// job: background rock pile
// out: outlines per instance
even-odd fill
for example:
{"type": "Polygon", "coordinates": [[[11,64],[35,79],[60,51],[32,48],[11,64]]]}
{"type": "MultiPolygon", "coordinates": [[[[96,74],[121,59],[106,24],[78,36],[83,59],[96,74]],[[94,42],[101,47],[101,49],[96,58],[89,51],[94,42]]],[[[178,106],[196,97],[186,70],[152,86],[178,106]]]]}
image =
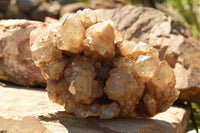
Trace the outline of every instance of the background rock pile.
{"type": "Polygon", "coordinates": [[[74,3],[71,2],[78,2],[75,0],[1,0],[0,3],[0,19],[23,19],[21,18],[35,20],[44,21],[46,16],[53,18],[58,19],[66,13],[74,13],[79,10],[83,10],[84,8],[99,9],[105,8],[107,9],[111,9],[121,7],[126,4],[126,2],[114,0],[105,1],[105,2],[100,1],[96,0],[88,0],[87,4],[82,2],[74,3]]]}

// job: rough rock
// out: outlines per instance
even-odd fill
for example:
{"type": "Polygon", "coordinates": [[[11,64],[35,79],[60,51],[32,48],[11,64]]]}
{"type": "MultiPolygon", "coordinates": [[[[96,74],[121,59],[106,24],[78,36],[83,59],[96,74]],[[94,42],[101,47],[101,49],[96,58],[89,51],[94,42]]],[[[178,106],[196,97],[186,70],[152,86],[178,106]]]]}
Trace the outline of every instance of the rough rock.
{"type": "Polygon", "coordinates": [[[45,81],[39,69],[33,63],[30,51],[29,42],[30,36],[30,32],[37,27],[42,25],[42,23],[33,21],[21,20],[1,20],[0,23],[0,79],[3,80],[10,81],[14,83],[26,86],[41,85],[45,85],[45,81]]]}
{"type": "Polygon", "coordinates": [[[28,13],[32,12],[33,9],[39,6],[40,3],[41,5],[42,0],[17,0],[17,2],[16,3],[20,10],[24,12],[28,13]]]}
{"type": "Polygon", "coordinates": [[[173,68],[175,72],[176,76],[176,81],[177,83],[175,87],[179,89],[181,92],[179,99],[188,101],[192,102],[196,102],[200,103],[200,68],[199,70],[200,62],[199,60],[200,56],[200,42],[192,34],[189,28],[172,19],[171,17],[160,11],[154,9],[148,8],[128,6],[123,7],[118,9],[107,9],[97,10],[96,12],[99,18],[97,19],[102,19],[106,20],[110,19],[113,20],[115,27],[122,35],[124,39],[131,40],[138,42],[141,41],[149,44],[155,48],[159,50],[159,56],[161,60],[166,60],[173,68]]]}
{"type": "Polygon", "coordinates": [[[54,18],[58,18],[59,17],[59,13],[61,8],[61,4],[60,6],[59,2],[55,1],[51,1],[53,2],[41,4],[39,7],[34,10],[31,14],[32,19],[37,20],[44,21],[44,19],[46,16],[54,18]]]}
{"type": "Polygon", "coordinates": [[[116,119],[106,120],[101,120],[94,118],[80,119],[75,117],[71,115],[67,115],[62,107],[49,101],[45,91],[43,89],[33,88],[18,87],[9,85],[3,86],[5,87],[0,86],[0,106],[0,132],[10,132],[17,133],[15,132],[25,133],[29,132],[34,133],[43,132],[45,133],[66,132],[97,133],[114,132],[123,133],[127,132],[134,133],[170,133],[174,132],[179,133],[185,133],[189,119],[190,113],[190,108],[183,106],[174,106],[170,108],[165,112],[157,115],[150,119],[137,118],[131,119],[120,118],[116,119]]]}

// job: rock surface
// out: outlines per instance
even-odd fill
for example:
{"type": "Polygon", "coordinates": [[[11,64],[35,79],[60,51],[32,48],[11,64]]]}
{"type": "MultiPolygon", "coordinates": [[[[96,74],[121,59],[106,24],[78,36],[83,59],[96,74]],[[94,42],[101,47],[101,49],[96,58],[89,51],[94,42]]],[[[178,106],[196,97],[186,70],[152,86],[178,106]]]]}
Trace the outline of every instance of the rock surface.
{"type": "Polygon", "coordinates": [[[37,27],[42,25],[42,23],[33,21],[21,20],[1,20],[0,23],[0,79],[3,80],[10,81],[17,84],[25,86],[41,85],[45,85],[45,81],[39,69],[33,63],[30,51],[29,42],[30,36],[30,32],[37,27]]]}
{"type": "Polygon", "coordinates": [[[94,118],[81,119],[75,118],[71,115],[67,115],[62,107],[49,101],[46,93],[43,89],[35,88],[27,88],[8,85],[4,87],[0,86],[0,123],[0,132],[10,132],[17,133],[15,132],[25,133],[29,132],[33,133],[44,132],[44,133],[69,132],[76,133],[74,132],[89,133],[99,133],[112,132],[123,133],[127,132],[134,133],[170,133],[174,132],[179,133],[184,133],[187,127],[188,121],[190,114],[190,108],[183,106],[175,106],[170,108],[165,112],[157,115],[150,119],[137,118],[133,119],[127,119],[121,118],[109,120],[101,120],[94,118]]]}
{"type": "Polygon", "coordinates": [[[190,30],[186,27],[175,21],[169,16],[160,11],[154,9],[148,8],[137,7],[129,6],[125,6],[118,9],[107,9],[97,10],[96,12],[99,18],[105,20],[109,19],[113,20],[116,29],[121,33],[124,38],[128,40],[141,41],[149,44],[155,48],[159,50],[160,58],[162,60],[166,60],[174,69],[176,77],[176,86],[181,92],[179,99],[184,100],[200,103],[200,68],[199,70],[200,62],[199,60],[200,56],[200,42],[192,34],[190,30]]]}

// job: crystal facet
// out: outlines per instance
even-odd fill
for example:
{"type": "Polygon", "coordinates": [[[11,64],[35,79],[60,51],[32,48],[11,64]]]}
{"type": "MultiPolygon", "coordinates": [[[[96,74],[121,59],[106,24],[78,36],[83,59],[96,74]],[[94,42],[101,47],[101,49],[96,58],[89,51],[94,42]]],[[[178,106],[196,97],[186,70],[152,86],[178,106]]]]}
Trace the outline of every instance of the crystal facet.
{"type": "Polygon", "coordinates": [[[84,54],[87,56],[91,56],[95,59],[111,59],[113,58],[115,54],[114,41],[114,31],[113,22],[111,21],[104,21],[106,22],[98,23],[90,27],[86,30],[86,38],[84,41],[83,46],[84,50],[84,54]]]}
{"type": "Polygon", "coordinates": [[[85,30],[78,16],[76,15],[72,15],[68,17],[60,30],[62,41],[62,43],[57,44],[58,49],[66,51],[70,53],[81,53],[82,51],[82,47],[81,45],[85,35],[85,30]]]}

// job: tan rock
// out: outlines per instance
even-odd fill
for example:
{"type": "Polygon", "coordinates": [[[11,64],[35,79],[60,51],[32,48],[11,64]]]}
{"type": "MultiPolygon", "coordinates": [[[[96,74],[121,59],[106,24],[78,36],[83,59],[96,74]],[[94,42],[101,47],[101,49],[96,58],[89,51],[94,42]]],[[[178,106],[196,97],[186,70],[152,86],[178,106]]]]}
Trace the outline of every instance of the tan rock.
{"type": "Polygon", "coordinates": [[[36,67],[32,60],[30,51],[29,42],[30,36],[30,32],[34,29],[42,25],[43,25],[43,23],[34,21],[20,20],[1,20],[0,23],[0,79],[3,80],[10,81],[14,83],[26,86],[41,85],[45,85],[46,82],[41,74],[40,70],[36,67]]]}
{"type": "Polygon", "coordinates": [[[89,118],[83,119],[75,118],[71,115],[68,115],[64,112],[62,107],[49,101],[46,92],[43,90],[39,89],[19,87],[8,85],[4,87],[0,86],[0,106],[0,131],[7,132],[11,132],[15,133],[17,132],[24,133],[31,132],[36,133],[40,132],[49,133],[53,133],[60,132],[58,133],[71,132],[91,133],[119,132],[142,133],[146,132],[159,133],[161,132],[166,133],[176,132],[177,133],[182,133],[186,131],[187,126],[190,114],[190,109],[187,107],[181,106],[183,107],[178,106],[169,108],[166,112],[158,114],[151,119],[136,118],[134,119],[126,119],[122,118],[107,120],[101,120],[94,118],[89,118]]]}

